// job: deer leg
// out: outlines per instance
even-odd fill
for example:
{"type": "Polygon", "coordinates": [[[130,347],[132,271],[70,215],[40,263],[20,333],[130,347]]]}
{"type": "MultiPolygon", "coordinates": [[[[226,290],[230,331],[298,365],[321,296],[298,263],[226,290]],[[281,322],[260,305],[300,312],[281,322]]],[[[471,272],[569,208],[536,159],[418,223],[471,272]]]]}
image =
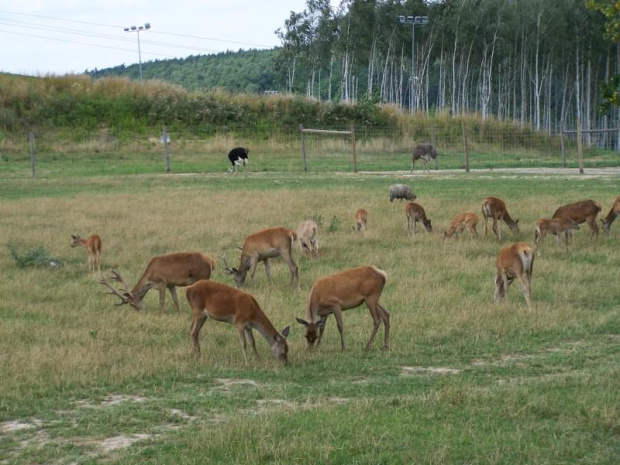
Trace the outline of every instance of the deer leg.
{"type": "Polygon", "coordinates": [[[344,352],[345,350],[345,340],[343,331],[343,327],[342,312],[340,308],[334,308],[333,313],[336,320],[337,326],[340,334],[341,342],[341,351],[344,352]]]}
{"type": "Polygon", "coordinates": [[[410,173],[413,173],[414,168],[415,160],[416,159],[412,158],[412,161],[410,173]]]}
{"type": "Polygon", "coordinates": [[[270,284],[273,284],[270,272],[271,272],[270,268],[270,264],[269,259],[265,259],[264,261],[265,271],[266,273],[270,284]]]}
{"type": "Polygon", "coordinates": [[[254,274],[255,274],[258,263],[258,259],[252,258],[250,262],[250,286],[253,286],[254,274]]]}
{"type": "Polygon", "coordinates": [[[413,219],[413,229],[414,235],[417,235],[417,222],[418,224],[417,220],[413,219]]]}
{"type": "Polygon", "coordinates": [[[322,339],[325,330],[327,319],[323,324],[319,326],[319,335],[316,342],[316,347],[318,348],[322,339]]]}
{"type": "Polygon", "coordinates": [[[291,275],[291,284],[297,284],[297,288],[300,289],[299,276],[298,272],[298,268],[293,259],[292,255],[289,251],[285,251],[282,255],[283,259],[287,262],[291,275]]]}
{"type": "Polygon", "coordinates": [[[521,284],[521,285],[526,302],[529,309],[531,309],[531,290],[529,285],[526,279],[523,275],[523,274],[519,276],[519,277],[521,284]]]}
{"type": "Polygon", "coordinates": [[[586,220],[591,230],[590,240],[591,239],[595,238],[594,237],[598,238],[599,230],[595,217],[590,217],[586,220]]]}
{"type": "Polygon", "coordinates": [[[377,308],[379,312],[380,317],[383,322],[384,328],[384,348],[389,350],[389,343],[390,321],[390,316],[389,312],[382,307],[378,302],[377,304],[377,308]]]}
{"type": "Polygon", "coordinates": [[[259,359],[260,361],[260,357],[257,351],[255,341],[252,330],[251,328],[246,328],[246,330],[245,330],[251,345],[254,353],[258,361],[259,359]]]}
{"type": "Polygon", "coordinates": [[[171,295],[173,301],[176,307],[178,313],[180,313],[180,309],[177,296],[176,287],[174,286],[168,286],[168,289],[171,295]]]}
{"type": "Polygon", "coordinates": [[[366,346],[366,351],[371,349],[376,335],[380,326],[382,320],[377,309],[377,299],[370,299],[366,298],[365,302],[370,312],[371,316],[373,320],[373,329],[369,340],[366,346]]]}
{"type": "Polygon", "coordinates": [[[162,312],[164,311],[165,307],[165,295],[166,287],[165,283],[161,283],[155,286],[159,292],[160,308],[162,312]]]}
{"type": "Polygon", "coordinates": [[[248,364],[247,349],[247,344],[245,334],[245,329],[242,325],[238,325],[237,328],[238,335],[240,343],[243,353],[245,363],[248,364]]]}
{"type": "Polygon", "coordinates": [[[495,278],[495,285],[494,302],[497,303],[500,301],[504,294],[504,282],[502,278],[501,272],[498,271],[495,278]]]}
{"type": "Polygon", "coordinates": [[[208,317],[204,312],[200,312],[198,315],[194,314],[194,315],[190,331],[190,335],[193,343],[193,348],[196,355],[200,355],[199,336],[200,331],[203,325],[208,317]]]}
{"type": "Polygon", "coordinates": [[[95,254],[95,261],[97,268],[99,272],[100,273],[101,273],[100,266],[100,254],[98,249],[95,254]]]}
{"type": "Polygon", "coordinates": [[[493,222],[492,229],[499,241],[500,239],[501,241],[501,231],[498,232],[498,219],[497,221],[494,217],[493,220],[493,222]]]}

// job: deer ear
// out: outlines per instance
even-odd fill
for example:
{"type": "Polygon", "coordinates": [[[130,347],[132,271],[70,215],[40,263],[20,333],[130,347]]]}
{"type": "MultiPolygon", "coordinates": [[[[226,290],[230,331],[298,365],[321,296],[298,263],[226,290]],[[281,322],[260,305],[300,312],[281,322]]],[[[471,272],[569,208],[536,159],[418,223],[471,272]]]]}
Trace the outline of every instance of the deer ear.
{"type": "Polygon", "coordinates": [[[252,263],[251,259],[247,258],[249,259],[246,259],[245,266],[246,271],[250,269],[252,264],[252,263]]]}
{"type": "Polygon", "coordinates": [[[298,318],[296,318],[296,321],[301,324],[305,326],[309,325],[308,324],[308,322],[302,319],[298,318]]]}
{"type": "Polygon", "coordinates": [[[288,337],[290,330],[290,326],[287,326],[287,327],[283,329],[281,333],[284,338],[288,337]]]}
{"type": "Polygon", "coordinates": [[[74,235],[72,235],[70,236],[74,239],[77,239],[78,236],[74,235]]]}
{"type": "Polygon", "coordinates": [[[323,317],[316,322],[317,326],[321,327],[325,325],[327,318],[327,316],[325,316],[323,317]]]}

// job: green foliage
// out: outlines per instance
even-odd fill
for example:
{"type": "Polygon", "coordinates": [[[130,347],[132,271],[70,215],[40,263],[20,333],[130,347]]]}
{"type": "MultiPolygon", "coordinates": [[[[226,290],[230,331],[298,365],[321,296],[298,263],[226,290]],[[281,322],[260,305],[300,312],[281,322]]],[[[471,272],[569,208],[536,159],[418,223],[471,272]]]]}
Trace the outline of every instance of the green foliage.
{"type": "Polygon", "coordinates": [[[38,267],[43,267],[53,269],[59,269],[63,264],[61,260],[57,258],[52,258],[47,250],[42,246],[36,246],[27,250],[20,255],[12,244],[7,244],[7,248],[11,256],[18,266],[19,268],[38,267]]]}
{"type": "Polygon", "coordinates": [[[328,232],[330,233],[334,233],[338,231],[340,229],[341,221],[335,214],[331,219],[328,228],[328,232]]]}

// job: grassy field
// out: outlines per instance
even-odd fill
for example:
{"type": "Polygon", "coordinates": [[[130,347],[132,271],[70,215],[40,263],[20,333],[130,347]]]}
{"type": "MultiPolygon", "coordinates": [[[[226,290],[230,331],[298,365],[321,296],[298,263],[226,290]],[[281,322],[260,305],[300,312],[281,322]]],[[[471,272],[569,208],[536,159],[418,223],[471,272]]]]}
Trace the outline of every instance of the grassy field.
{"type": "MultiPolygon", "coordinates": [[[[517,283],[509,289],[509,302],[493,305],[494,260],[500,247],[517,239],[505,227],[501,244],[479,224],[480,239],[440,240],[453,214],[467,210],[479,212],[482,198],[491,194],[504,198],[513,217],[520,218],[522,240],[532,243],[534,220],[551,216],[558,205],[587,198],[599,201],[605,214],[620,191],[620,180],[608,177],[436,174],[407,178],[392,174],[274,173],[101,176],[98,170],[70,166],[62,176],[47,175],[35,180],[2,170],[0,189],[0,464],[168,463],[173,464],[267,463],[384,464],[420,463],[516,464],[618,463],[620,456],[620,386],[619,225],[613,225],[611,237],[590,241],[586,226],[576,233],[574,245],[566,252],[548,237],[534,263],[532,312],[527,310],[517,283]],[[199,250],[215,258],[225,252],[231,266],[246,235],[262,228],[281,225],[293,227],[310,216],[321,220],[321,256],[314,260],[294,254],[300,268],[301,292],[289,287],[288,267],[279,260],[272,265],[273,285],[269,285],[261,265],[251,291],[279,331],[291,324],[289,367],[278,366],[262,337],[256,340],[262,359],[245,365],[233,326],[209,321],[201,331],[202,358],[193,358],[189,338],[190,310],[180,290],[182,314],[175,313],[169,294],[163,314],[154,291],[147,295],[145,314],[117,306],[87,269],[85,249],[70,249],[71,234],[100,234],[103,240],[102,264],[107,275],[114,268],[133,285],[152,256],[180,251],[199,250]],[[341,354],[338,332],[331,318],[320,350],[306,351],[303,329],[294,319],[304,316],[306,300],[315,278],[363,264],[374,264],[389,276],[381,301],[392,317],[391,351],[381,350],[382,329],[372,351],[363,351],[373,325],[366,307],[344,312],[347,351],[341,354]],[[407,235],[403,202],[388,202],[388,186],[395,182],[409,182],[436,228],[431,234],[407,235]],[[59,269],[18,268],[5,247],[9,242],[20,252],[41,245],[65,264],[59,269]],[[369,211],[368,233],[358,236],[352,230],[354,212],[362,206],[369,211]]],[[[212,279],[232,285],[219,266],[212,279]]]]}

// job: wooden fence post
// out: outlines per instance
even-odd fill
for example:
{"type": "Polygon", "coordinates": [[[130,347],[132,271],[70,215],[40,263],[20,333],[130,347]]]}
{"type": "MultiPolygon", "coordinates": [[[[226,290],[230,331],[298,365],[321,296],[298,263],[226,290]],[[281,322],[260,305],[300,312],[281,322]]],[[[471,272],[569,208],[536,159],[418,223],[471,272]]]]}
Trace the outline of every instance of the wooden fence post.
{"type": "Polygon", "coordinates": [[[164,154],[165,172],[169,174],[171,170],[170,165],[170,153],[169,144],[170,140],[167,131],[167,127],[165,124],[163,127],[163,132],[162,141],[164,145],[164,154]]]}
{"type": "Polygon", "coordinates": [[[578,153],[579,169],[579,173],[582,174],[584,173],[583,162],[583,151],[582,134],[581,119],[577,119],[577,135],[578,153]]]}
{"type": "Polygon", "coordinates": [[[560,135],[561,150],[562,160],[562,165],[565,169],[567,166],[564,137],[565,131],[563,124],[561,130],[560,135]]]}
{"type": "Polygon", "coordinates": [[[302,149],[302,159],[304,167],[304,172],[308,171],[307,165],[306,150],[305,138],[303,124],[300,124],[301,147],[302,149]]]}
{"type": "Polygon", "coordinates": [[[351,133],[352,147],[353,155],[354,169],[354,173],[358,173],[357,160],[356,147],[355,128],[353,124],[351,126],[351,133]]]}
{"type": "Polygon", "coordinates": [[[36,176],[36,163],[35,142],[35,138],[33,132],[31,131],[28,136],[30,154],[31,166],[31,173],[33,178],[37,177],[36,176]]]}
{"type": "Polygon", "coordinates": [[[464,121],[461,122],[463,139],[465,154],[465,170],[468,174],[470,170],[469,165],[469,157],[468,142],[466,130],[464,121]]]}

